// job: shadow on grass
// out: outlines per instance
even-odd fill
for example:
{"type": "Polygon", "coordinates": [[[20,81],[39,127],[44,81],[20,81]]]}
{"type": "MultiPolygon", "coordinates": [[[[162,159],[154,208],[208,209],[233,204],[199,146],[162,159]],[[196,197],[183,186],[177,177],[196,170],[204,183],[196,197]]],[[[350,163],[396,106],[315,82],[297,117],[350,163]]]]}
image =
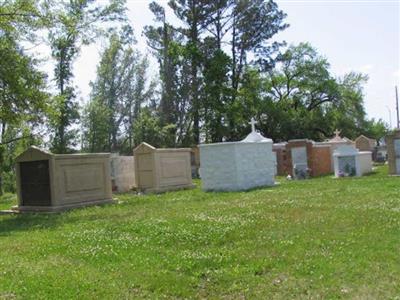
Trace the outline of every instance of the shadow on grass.
{"type": "Polygon", "coordinates": [[[255,187],[243,190],[216,190],[200,191],[208,194],[225,194],[250,193],[255,191],[268,190],[273,190],[280,187],[281,185],[281,183],[280,182],[276,182],[275,185],[271,186],[263,186],[255,187]]]}
{"type": "Polygon", "coordinates": [[[53,214],[31,213],[24,214],[2,215],[0,218],[0,236],[4,236],[17,231],[34,231],[40,229],[49,229],[57,227],[60,223],[62,217],[61,214],[53,214]]]}
{"type": "MultiPolygon", "coordinates": [[[[54,229],[67,223],[70,224],[83,222],[100,221],[104,220],[105,215],[104,210],[111,205],[109,204],[105,204],[103,205],[91,206],[71,209],[66,211],[50,213],[43,212],[39,213],[34,212],[30,212],[15,214],[0,215],[0,237],[11,234],[13,232],[32,231],[54,229]]],[[[112,214],[106,216],[112,218],[112,214]]]]}
{"type": "MultiPolygon", "coordinates": [[[[366,176],[364,177],[374,176],[380,174],[385,175],[384,173],[376,171],[377,170],[373,170],[373,171],[367,173],[362,176],[366,176]]],[[[387,173],[386,175],[388,175],[387,173]]]]}

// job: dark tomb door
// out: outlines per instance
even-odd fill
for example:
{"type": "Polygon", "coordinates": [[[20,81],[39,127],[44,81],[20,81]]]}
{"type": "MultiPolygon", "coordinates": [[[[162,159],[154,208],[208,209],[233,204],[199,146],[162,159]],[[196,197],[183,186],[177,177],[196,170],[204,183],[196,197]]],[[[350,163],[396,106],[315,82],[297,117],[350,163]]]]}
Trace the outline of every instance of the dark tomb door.
{"type": "Polygon", "coordinates": [[[40,160],[42,161],[22,162],[20,164],[20,174],[22,205],[25,206],[51,206],[50,182],[49,171],[49,160],[40,160]]]}

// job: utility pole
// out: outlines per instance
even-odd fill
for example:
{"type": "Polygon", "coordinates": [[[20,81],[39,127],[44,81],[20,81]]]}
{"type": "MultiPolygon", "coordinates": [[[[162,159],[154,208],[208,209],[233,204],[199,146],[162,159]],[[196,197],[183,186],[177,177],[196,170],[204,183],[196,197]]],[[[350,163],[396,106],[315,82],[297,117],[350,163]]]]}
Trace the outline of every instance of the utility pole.
{"type": "Polygon", "coordinates": [[[397,121],[396,127],[398,130],[399,126],[399,108],[398,97],[398,93],[397,86],[395,86],[396,103],[397,121]]]}
{"type": "Polygon", "coordinates": [[[390,127],[388,128],[392,129],[392,124],[391,111],[390,107],[386,105],[387,110],[388,108],[389,116],[389,125],[390,127]]]}

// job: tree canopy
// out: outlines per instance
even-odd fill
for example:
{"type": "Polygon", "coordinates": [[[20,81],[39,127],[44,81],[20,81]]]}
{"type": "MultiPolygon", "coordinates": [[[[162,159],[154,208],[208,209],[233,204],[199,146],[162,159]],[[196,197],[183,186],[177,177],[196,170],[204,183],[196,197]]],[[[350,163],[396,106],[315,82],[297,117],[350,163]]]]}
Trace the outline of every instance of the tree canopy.
{"type": "Polygon", "coordinates": [[[369,76],[353,71],[339,77],[332,73],[328,59],[308,42],[291,45],[277,39],[277,34],[287,28],[286,15],[274,0],[170,0],[165,6],[156,1],[148,3],[154,17],[144,28],[142,37],[146,40],[150,56],[145,55],[138,50],[132,28],[127,19],[125,0],[96,1],[92,0],[8,0],[0,3],[0,194],[4,188],[11,191],[14,187],[14,173],[13,159],[30,144],[38,144],[49,148],[56,153],[110,151],[130,154],[135,146],[144,141],[159,147],[191,146],[201,143],[240,140],[248,134],[248,120],[255,116],[261,133],[277,142],[295,138],[307,138],[319,141],[331,137],[335,128],[341,129],[343,135],[353,139],[362,134],[380,140],[389,129],[382,120],[368,119],[364,106],[364,88],[369,76]],[[80,100],[74,82],[74,65],[83,47],[102,39],[103,45],[88,99],[80,100]],[[37,57],[24,50],[24,46],[43,42],[50,47],[54,74],[52,82],[39,70],[37,57]],[[153,74],[152,60],[159,69],[153,74]]]}

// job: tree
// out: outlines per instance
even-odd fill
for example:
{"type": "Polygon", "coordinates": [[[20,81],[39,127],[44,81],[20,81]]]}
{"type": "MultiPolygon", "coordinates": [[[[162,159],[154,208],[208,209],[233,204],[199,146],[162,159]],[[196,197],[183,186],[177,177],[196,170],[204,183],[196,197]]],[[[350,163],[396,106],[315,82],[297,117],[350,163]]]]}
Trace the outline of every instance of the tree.
{"type": "Polygon", "coordinates": [[[364,129],[364,135],[374,139],[377,140],[378,145],[379,145],[384,137],[388,134],[390,130],[388,124],[382,120],[381,119],[377,120],[373,118],[372,119],[367,121],[367,124],[364,129]]]}
{"type": "Polygon", "coordinates": [[[205,142],[222,142],[223,137],[227,135],[226,127],[224,126],[223,121],[227,116],[226,111],[226,107],[229,102],[229,99],[231,95],[231,90],[229,86],[229,72],[231,65],[231,58],[223,52],[222,49],[218,48],[218,43],[215,39],[210,37],[205,39],[202,48],[203,58],[202,62],[203,66],[202,72],[204,84],[204,87],[201,94],[204,120],[204,126],[205,142]]]}
{"type": "Polygon", "coordinates": [[[370,124],[366,117],[366,113],[364,107],[363,96],[363,86],[368,80],[368,76],[359,73],[351,72],[337,79],[338,84],[339,100],[336,104],[330,107],[327,111],[327,116],[332,119],[332,127],[329,129],[333,132],[334,128],[339,128],[342,130],[342,134],[350,138],[356,138],[361,134],[370,135],[366,132],[370,124]]]}
{"type": "Polygon", "coordinates": [[[48,95],[44,92],[45,84],[45,78],[44,74],[36,70],[36,61],[27,56],[23,52],[19,47],[13,37],[6,34],[0,36],[0,194],[2,194],[2,179],[4,171],[10,171],[10,165],[8,157],[13,157],[13,153],[10,152],[16,144],[21,142],[25,139],[28,140],[33,139],[32,130],[26,130],[29,123],[32,127],[41,122],[44,113],[47,109],[47,103],[48,95]]]}
{"type": "Polygon", "coordinates": [[[51,126],[54,133],[52,139],[52,150],[57,153],[62,153],[70,151],[75,142],[76,130],[71,129],[71,126],[76,123],[79,117],[78,110],[78,105],[75,100],[74,88],[72,85],[72,80],[73,76],[72,65],[80,50],[81,45],[86,45],[94,41],[94,39],[103,33],[100,23],[104,27],[106,23],[125,20],[124,15],[124,0],[112,0],[106,5],[100,5],[92,0],[71,0],[69,1],[61,1],[55,5],[53,14],[56,20],[51,29],[49,34],[49,38],[53,57],[56,62],[55,71],[55,80],[57,84],[58,94],[54,99],[55,113],[51,121],[51,126]]]}
{"type": "MultiPolygon", "coordinates": [[[[307,138],[319,141],[332,136],[333,131],[337,128],[342,129],[342,134],[350,138],[355,138],[361,134],[369,135],[371,121],[366,118],[363,102],[363,86],[368,78],[362,74],[352,72],[340,78],[336,78],[330,71],[329,62],[308,44],[302,43],[296,46],[291,46],[278,56],[275,68],[261,75],[255,67],[245,69],[241,88],[238,93],[238,105],[236,105],[235,118],[237,124],[241,124],[252,116],[256,116],[259,122],[258,126],[264,134],[276,141],[284,141],[297,138],[307,138]]],[[[238,127],[238,136],[245,136],[244,127],[238,127]]],[[[381,128],[378,124],[376,128],[381,128]]]]}
{"type": "Polygon", "coordinates": [[[85,132],[84,130],[85,149],[92,151],[126,151],[130,153],[135,143],[133,132],[133,125],[135,120],[139,115],[143,104],[148,103],[151,99],[154,93],[154,82],[149,82],[147,72],[148,66],[148,62],[147,58],[131,47],[133,39],[131,33],[122,32],[120,35],[114,34],[110,37],[109,44],[102,54],[100,63],[97,68],[97,78],[92,84],[91,100],[85,110],[84,124],[85,132]]]}
{"type": "Polygon", "coordinates": [[[155,16],[155,21],[161,25],[157,26],[146,26],[144,31],[148,45],[157,59],[159,63],[161,86],[161,96],[159,105],[157,109],[161,128],[168,128],[167,132],[171,135],[165,138],[169,143],[165,146],[174,147],[177,145],[193,145],[192,128],[193,123],[191,94],[192,90],[191,84],[192,80],[191,73],[191,67],[192,55],[190,50],[184,43],[185,36],[180,29],[175,28],[167,22],[164,8],[153,1],[149,6],[155,16]]]}
{"type": "Polygon", "coordinates": [[[16,41],[23,39],[29,41],[34,41],[38,39],[36,32],[40,29],[45,28],[50,25],[51,17],[48,7],[48,1],[28,0],[9,0],[0,2],[0,30],[16,41]]]}
{"type": "Polygon", "coordinates": [[[200,142],[200,90],[201,82],[198,73],[200,69],[200,57],[201,57],[199,49],[200,43],[200,36],[207,25],[207,16],[211,11],[210,1],[206,0],[170,0],[169,5],[176,15],[186,26],[186,28],[182,28],[181,31],[187,39],[187,54],[189,55],[190,67],[190,93],[191,115],[193,119],[193,142],[197,144],[200,142]]]}
{"type": "Polygon", "coordinates": [[[177,67],[175,58],[171,48],[178,38],[178,34],[174,27],[167,22],[164,8],[155,2],[150,2],[149,7],[155,17],[156,23],[161,23],[159,27],[151,26],[146,26],[144,29],[144,35],[146,36],[148,45],[159,62],[159,71],[161,82],[160,116],[161,125],[175,124],[177,122],[176,113],[174,109],[177,89],[176,85],[177,79],[177,67]]]}
{"type": "Polygon", "coordinates": [[[274,132],[270,132],[273,138],[286,140],[290,138],[300,138],[304,136],[318,140],[330,134],[332,129],[327,124],[325,116],[327,108],[339,106],[340,98],[339,86],[334,76],[329,72],[329,62],[307,43],[302,43],[296,46],[291,46],[278,56],[275,68],[267,72],[265,80],[266,105],[272,112],[264,112],[271,115],[264,120],[269,124],[259,124],[265,129],[276,122],[280,124],[274,132]]]}
{"type": "Polygon", "coordinates": [[[174,129],[173,126],[168,126],[160,127],[160,120],[149,107],[144,107],[141,111],[138,117],[134,123],[133,130],[135,138],[136,145],[138,145],[142,142],[146,142],[156,147],[164,147],[168,145],[168,144],[172,142],[167,139],[171,137],[169,130],[174,129]]]}

